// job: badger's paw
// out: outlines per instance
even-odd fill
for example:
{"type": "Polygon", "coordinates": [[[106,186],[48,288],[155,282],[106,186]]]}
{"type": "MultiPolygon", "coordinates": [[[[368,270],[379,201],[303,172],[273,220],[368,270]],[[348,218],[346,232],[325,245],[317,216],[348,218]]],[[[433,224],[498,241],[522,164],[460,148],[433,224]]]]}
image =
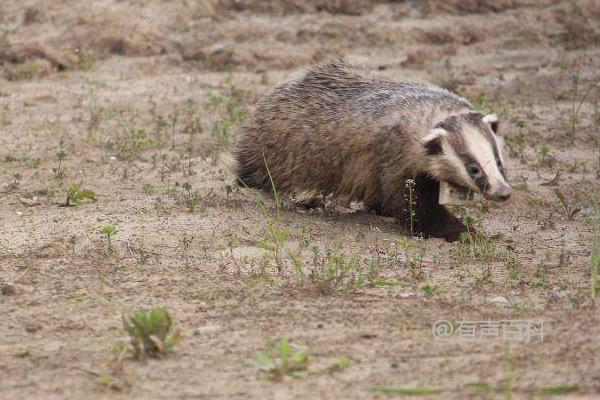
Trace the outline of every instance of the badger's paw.
{"type": "Polygon", "coordinates": [[[466,228],[460,221],[456,220],[450,220],[449,223],[437,229],[432,231],[428,236],[432,237],[441,238],[445,239],[446,242],[456,242],[460,240],[463,234],[468,232],[466,228]]]}
{"type": "Polygon", "coordinates": [[[467,230],[455,230],[457,231],[446,232],[443,236],[446,242],[456,242],[460,240],[461,236],[467,230]]]}

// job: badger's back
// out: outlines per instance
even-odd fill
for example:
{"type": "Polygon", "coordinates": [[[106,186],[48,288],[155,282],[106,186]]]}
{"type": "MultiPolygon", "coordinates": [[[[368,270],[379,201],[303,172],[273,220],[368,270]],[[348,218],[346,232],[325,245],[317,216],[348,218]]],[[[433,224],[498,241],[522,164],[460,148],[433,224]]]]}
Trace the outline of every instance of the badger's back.
{"type": "Polygon", "coordinates": [[[382,148],[398,150],[393,162],[402,162],[403,156],[411,152],[417,137],[436,122],[437,115],[471,107],[467,101],[442,89],[421,83],[395,82],[374,79],[362,76],[357,68],[338,60],[312,68],[304,77],[279,86],[260,102],[254,114],[245,127],[237,149],[238,177],[247,186],[271,189],[270,174],[278,191],[311,191],[326,194],[332,193],[361,201],[376,191],[379,171],[390,158],[382,160],[382,148]],[[391,132],[391,128],[402,127],[391,132]]]}

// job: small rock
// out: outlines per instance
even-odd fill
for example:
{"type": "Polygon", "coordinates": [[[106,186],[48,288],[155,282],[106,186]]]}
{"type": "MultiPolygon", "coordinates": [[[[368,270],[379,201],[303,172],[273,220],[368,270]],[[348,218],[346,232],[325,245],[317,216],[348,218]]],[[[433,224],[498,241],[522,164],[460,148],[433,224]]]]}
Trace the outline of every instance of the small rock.
{"type": "Polygon", "coordinates": [[[40,324],[34,323],[29,323],[25,325],[25,328],[26,332],[30,333],[34,333],[42,329],[42,327],[40,324]]]}
{"type": "Polygon", "coordinates": [[[37,206],[41,204],[41,203],[36,196],[35,196],[31,198],[25,197],[19,197],[20,202],[24,205],[27,206],[37,206]]]}
{"type": "Polygon", "coordinates": [[[374,333],[367,332],[360,334],[359,338],[360,337],[362,339],[372,339],[377,338],[378,335],[374,333]]]}
{"type": "Polygon", "coordinates": [[[221,326],[219,325],[207,325],[205,326],[196,328],[193,332],[194,335],[198,335],[202,334],[209,333],[217,332],[221,330],[221,326]]]}
{"type": "Polygon", "coordinates": [[[2,295],[9,296],[15,295],[17,294],[17,290],[15,286],[13,285],[7,284],[3,284],[1,285],[0,286],[0,292],[2,295]]]}
{"type": "Polygon", "coordinates": [[[509,304],[509,302],[507,298],[503,296],[496,296],[490,300],[490,303],[499,304],[509,304]]]}
{"type": "Polygon", "coordinates": [[[20,350],[13,354],[14,357],[19,358],[25,358],[30,356],[31,355],[29,351],[30,350],[20,350]]]}

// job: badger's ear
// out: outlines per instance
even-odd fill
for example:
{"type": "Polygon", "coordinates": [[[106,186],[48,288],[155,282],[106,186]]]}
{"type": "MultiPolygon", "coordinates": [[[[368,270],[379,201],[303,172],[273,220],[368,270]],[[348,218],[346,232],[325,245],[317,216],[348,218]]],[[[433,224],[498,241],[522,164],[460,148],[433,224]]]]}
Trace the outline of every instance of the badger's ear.
{"type": "Polygon", "coordinates": [[[496,114],[488,114],[483,117],[483,122],[490,126],[490,127],[496,135],[498,131],[498,127],[499,123],[498,118],[496,114]]]}
{"type": "Polygon", "coordinates": [[[425,148],[428,155],[439,155],[443,154],[443,142],[446,138],[448,133],[449,132],[442,128],[434,128],[431,132],[420,140],[422,144],[425,148]]]}

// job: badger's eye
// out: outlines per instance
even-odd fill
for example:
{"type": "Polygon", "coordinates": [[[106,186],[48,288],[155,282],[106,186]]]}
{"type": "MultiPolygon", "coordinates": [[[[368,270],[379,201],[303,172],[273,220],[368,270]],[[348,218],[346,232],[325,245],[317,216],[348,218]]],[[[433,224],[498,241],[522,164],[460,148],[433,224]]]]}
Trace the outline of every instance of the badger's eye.
{"type": "Polygon", "coordinates": [[[481,175],[481,170],[478,165],[474,164],[470,164],[468,165],[467,166],[467,172],[473,177],[477,177],[481,175]]]}

